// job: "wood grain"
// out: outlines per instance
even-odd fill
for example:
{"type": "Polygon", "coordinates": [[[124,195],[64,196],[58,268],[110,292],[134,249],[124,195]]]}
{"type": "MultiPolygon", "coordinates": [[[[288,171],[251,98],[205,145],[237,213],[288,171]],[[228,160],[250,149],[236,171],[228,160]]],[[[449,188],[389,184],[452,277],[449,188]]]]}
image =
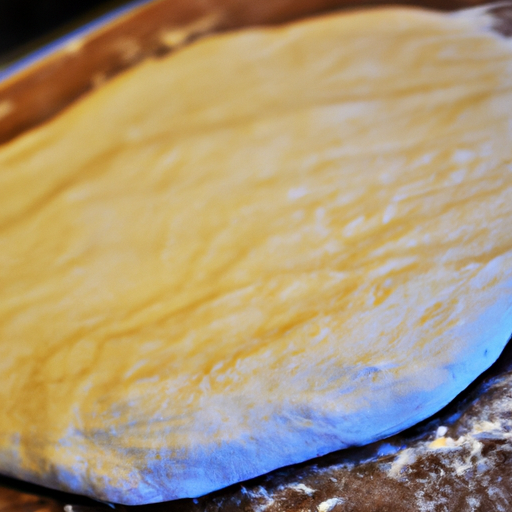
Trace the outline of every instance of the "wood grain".
{"type": "Polygon", "coordinates": [[[63,509],[63,505],[54,499],[41,497],[36,494],[29,494],[17,490],[6,488],[0,488],[0,512],[61,512],[63,509]]]}

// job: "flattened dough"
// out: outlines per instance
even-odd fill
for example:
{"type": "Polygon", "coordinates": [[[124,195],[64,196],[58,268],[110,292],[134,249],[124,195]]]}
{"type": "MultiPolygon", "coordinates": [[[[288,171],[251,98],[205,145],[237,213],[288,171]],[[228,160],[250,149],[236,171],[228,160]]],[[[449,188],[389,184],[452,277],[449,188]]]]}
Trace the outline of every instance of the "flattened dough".
{"type": "Polygon", "coordinates": [[[277,28],[254,30],[206,38],[166,58],[142,64],[105,85],[49,123],[0,148],[0,471],[5,474],[114,502],[137,504],[199,495],[276,468],[395,433],[438,411],[498,357],[512,330],[512,43],[490,30],[492,20],[479,10],[449,16],[411,9],[382,9],[328,16],[277,28]]]}

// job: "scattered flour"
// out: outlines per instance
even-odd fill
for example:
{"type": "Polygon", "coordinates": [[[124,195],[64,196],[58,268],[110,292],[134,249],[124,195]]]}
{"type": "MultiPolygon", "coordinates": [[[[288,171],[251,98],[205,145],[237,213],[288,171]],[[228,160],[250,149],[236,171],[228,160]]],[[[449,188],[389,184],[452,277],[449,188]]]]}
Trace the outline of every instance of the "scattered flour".
{"type": "Polygon", "coordinates": [[[331,498],[319,504],[317,510],[319,512],[330,512],[336,505],[344,503],[344,500],[341,498],[331,498]]]}

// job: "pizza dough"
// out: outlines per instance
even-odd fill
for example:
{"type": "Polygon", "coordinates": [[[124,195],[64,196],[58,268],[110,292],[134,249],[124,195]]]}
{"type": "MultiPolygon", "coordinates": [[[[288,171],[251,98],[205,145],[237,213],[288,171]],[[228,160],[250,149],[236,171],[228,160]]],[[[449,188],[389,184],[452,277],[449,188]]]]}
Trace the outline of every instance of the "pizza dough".
{"type": "Polygon", "coordinates": [[[108,83],[54,119],[0,149],[0,433],[0,473],[109,501],[136,504],[191,497],[341,448],[368,443],[408,427],[441,409],[498,357],[512,330],[512,43],[491,31],[491,20],[478,10],[452,15],[399,8],[327,16],[276,28],[252,30],[206,38],[164,59],[148,61],[108,83]]]}

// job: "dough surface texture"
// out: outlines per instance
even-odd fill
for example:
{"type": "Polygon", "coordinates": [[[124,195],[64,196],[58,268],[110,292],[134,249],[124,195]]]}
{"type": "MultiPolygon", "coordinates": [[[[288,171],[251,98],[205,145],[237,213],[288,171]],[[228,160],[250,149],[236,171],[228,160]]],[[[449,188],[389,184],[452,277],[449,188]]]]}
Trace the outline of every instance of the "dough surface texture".
{"type": "Polygon", "coordinates": [[[492,32],[490,20],[479,10],[449,15],[400,8],[326,16],[275,28],[251,30],[205,38],[165,58],[145,62],[98,89],[48,123],[0,148],[0,473],[113,502],[139,504],[200,495],[283,466],[393,434],[437,412],[498,358],[512,330],[512,42],[492,32]]]}

